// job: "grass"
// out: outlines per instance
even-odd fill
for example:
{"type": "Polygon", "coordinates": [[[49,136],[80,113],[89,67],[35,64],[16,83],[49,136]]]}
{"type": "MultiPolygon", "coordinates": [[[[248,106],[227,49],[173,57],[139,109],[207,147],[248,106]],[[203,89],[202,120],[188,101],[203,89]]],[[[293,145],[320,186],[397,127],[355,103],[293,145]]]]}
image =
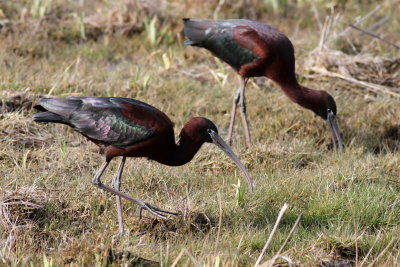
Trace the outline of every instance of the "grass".
{"type": "MultiPolygon", "coordinates": [[[[399,264],[400,192],[400,116],[398,110],[399,100],[383,94],[376,94],[333,78],[308,78],[305,69],[297,68],[301,82],[309,87],[328,91],[335,97],[339,110],[339,121],[347,148],[342,155],[332,152],[329,133],[322,120],[291,102],[272,84],[261,78],[251,81],[246,94],[254,146],[247,149],[240,122],[236,127],[234,149],[248,168],[255,183],[255,194],[248,194],[238,181],[241,177],[240,170],[212,145],[205,145],[191,162],[183,166],[172,168],[143,159],[128,159],[123,177],[123,191],[166,209],[180,211],[185,215],[166,222],[157,221],[147,213],[140,221],[138,207],[124,200],[123,205],[127,235],[121,238],[114,237],[118,230],[114,197],[94,187],[90,181],[104,159],[94,145],[68,128],[60,125],[40,125],[32,122],[32,102],[43,93],[58,96],[119,96],[135,98],[155,106],[171,116],[177,134],[191,116],[203,116],[215,121],[223,137],[227,134],[232,95],[239,84],[239,78],[227,65],[218,61],[204,50],[183,47],[179,14],[194,17],[212,17],[216,3],[209,1],[205,4],[195,1],[170,1],[165,11],[141,9],[142,20],[136,20],[135,30],[112,33],[84,26],[85,18],[94,15],[93,4],[102,15],[115,7],[106,1],[66,1],[20,1],[0,3],[0,8],[11,23],[0,27],[0,143],[0,225],[0,265],[9,266],[109,265],[134,264],[145,266],[195,265],[214,266],[248,266],[255,263],[274,225],[277,216],[284,203],[290,204],[261,263],[274,257],[289,233],[299,214],[303,214],[299,224],[282,253],[299,265],[331,264],[335,263],[395,266],[399,264]],[[20,19],[24,8],[33,13],[26,14],[25,23],[20,19]]],[[[218,18],[250,17],[277,25],[290,36],[296,47],[298,64],[318,45],[320,34],[308,1],[297,3],[271,1],[265,5],[250,0],[254,8],[239,8],[228,3],[222,6],[218,18]]],[[[380,1],[381,10],[365,22],[365,26],[372,24],[377,17],[387,15],[391,19],[376,32],[387,39],[399,30],[398,17],[390,6],[400,4],[395,1],[380,1]]],[[[397,50],[358,34],[348,35],[358,48],[368,47],[367,53],[378,58],[396,56],[397,50]]],[[[362,2],[338,7],[345,21],[352,21],[355,16],[366,14],[376,6],[362,2]]],[[[317,7],[323,19],[333,2],[317,2],[317,7]]],[[[117,159],[106,173],[105,183],[110,183],[117,166],[117,159]]],[[[339,39],[331,48],[344,51],[348,48],[345,39],[339,39]]]]}

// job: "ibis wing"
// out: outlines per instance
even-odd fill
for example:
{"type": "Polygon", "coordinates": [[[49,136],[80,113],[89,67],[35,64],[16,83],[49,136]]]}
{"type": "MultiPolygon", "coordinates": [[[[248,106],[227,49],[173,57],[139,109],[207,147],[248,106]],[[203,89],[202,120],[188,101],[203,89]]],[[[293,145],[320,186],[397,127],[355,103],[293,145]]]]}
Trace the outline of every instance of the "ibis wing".
{"type": "Polygon", "coordinates": [[[62,118],[64,123],[70,125],[75,130],[92,139],[103,143],[121,147],[128,146],[148,139],[156,135],[156,131],[145,126],[133,120],[135,117],[140,118],[140,111],[144,112],[148,109],[156,109],[146,104],[136,100],[124,98],[101,98],[93,97],[71,98],[64,98],[42,99],[38,103],[49,112],[56,114],[62,118]],[[123,114],[129,111],[130,119],[123,114]],[[135,109],[131,107],[143,107],[135,109]]]}
{"type": "Polygon", "coordinates": [[[253,39],[262,40],[258,36],[257,32],[251,27],[247,25],[241,20],[215,21],[203,20],[195,20],[192,19],[184,21],[184,28],[185,34],[189,40],[184,43],[188,45],[203,47],[211,51],[216,56],[230,65],[238,72],[243,65],[252,63],[256,61],[260,58],[260,55],[256,54],[254,50],[258,44],[253,41],[253,39]],[[244,33],[247,36],[253,37],[250,39],[244,38],[240,35],[244,33]]]}
{"type": "Polygon", "coordinates": [[[269,35],[268,37],[262,36],[262,33],[253,28],[248,25],[238,25],[233,28],[233,34],[235,41],[236,39],[237,44],[250,51],[257,56],[257,59],[262,58],[266,58],[268,53],[268,42],[271,38],[269,35]]]}
{"type": "Polygon", "coordinates": [[[204,43],[205,45],[204,47],[210,50],[213,54],[227,63],[231,66],[238,72],[242,66],[254,62],[259,59],[259,56],[255,54],[252,50],[252,46],[250,45],[245,46],[239,42],[235,37],[236,27],[230,27],[230,25],[224,25],[222,22],[215,30],[211,32],[209,38],[206,39],[204,43]]]}
{"type": "Polygon", "coordinates": [[[71,118],[70,123],[75,130],[92,139],[116,146],[121,147],[126,147],[145,140],[157,134],[153,130],[127,119],[122,113],[120,109],[114,109],[108,109],[94,110],[83,113],[77,113],[71,118]]]}

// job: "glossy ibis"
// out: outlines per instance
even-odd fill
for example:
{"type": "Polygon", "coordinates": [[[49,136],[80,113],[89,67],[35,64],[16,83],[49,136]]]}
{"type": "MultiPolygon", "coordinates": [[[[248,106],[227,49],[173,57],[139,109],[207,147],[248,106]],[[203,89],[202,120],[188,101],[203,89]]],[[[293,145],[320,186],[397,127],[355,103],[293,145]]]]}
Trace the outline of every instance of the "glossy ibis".
{"type": "Polygon", "coordinates": [[[213,143],[223,150],[239,167],[247,180],[249,191],[253,191],[253,183],[246,169],[230,148],[221,138],[214,123],[203,117],[192,117],[181,130],[179,144],[176,144],[171,120],[161,111],[147,104],[134,99],[114,97],[66,97],[64,98],[41,98],[35,108],[41,112],[34,114],[34,122],[48,122],[66,124],[99,146],[105,154],[105,162],[93,177],[93,183],[100,188],[116,195],[119,231],[122,236],[124,230],[122,216],[121,201],[120,197],[130,200],[157,217],[166,219],[165,214],[179,215],[176,213],[164,210],[132,197],[120,191],[122,171],[127,157],[146,157],[166,165],[173,166],[182,165],[190,161],[205,142],[213,143]],[[100,179],[104,171],[112,159],[118,156],[122,157],[118,170],[113,180],[114,188],[104,185],[100,179]]]}
{"type": "Polygon", "coordinates": [[[276,82],[290,99],[303,107],[311,110],[326,121],[331,133],[335,150],[343,148],[342,138],[336,118],[336,104],[332,96],[325,91],[315,90],[300,85],[297,81],[295,74],[295,58],[293,45],[286,35],[274,27],[255,21],[238,19],[219,21],[192,19],[184,18],[184,33],[188,39],[183,43],[187,45],[201,47],[210,51],[217,57],[229,64],[242,78],[241,86],[234,95],[228,137],[229,144],[231,144],[237,106],[239,103],[246,137],[247,145],[252,144],[246,115],[245,94],[245,86],[250,77],[264,76],[276,82]]]}

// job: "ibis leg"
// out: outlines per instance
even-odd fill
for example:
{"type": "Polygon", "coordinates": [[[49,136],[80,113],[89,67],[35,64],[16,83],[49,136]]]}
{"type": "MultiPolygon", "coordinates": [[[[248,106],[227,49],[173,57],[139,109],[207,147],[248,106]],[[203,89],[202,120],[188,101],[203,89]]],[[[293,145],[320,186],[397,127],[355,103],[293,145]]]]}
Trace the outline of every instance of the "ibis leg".
{"type": "Polygon", "coordinates": [[[240,94],[240,98],[239,102],[242,120],[246,138],[247,146],[251,146],[251,138],[248,123],[246,112],[245,93],[245,87],[247,83],[248,79],[249,78],[245,78],[242,80],[242,84],[240,94]]]}
{"type": "Polygon", "coordinates": [[[231,118],[228,133],[228,141],[229,145],[232,145],[232,140],[233,130],[236,114],[237,105],[238,105],[240,97],[241,88],[239,88],[236,92],[233,98],[232,108],[231,113],[231,118]]]}
{"type": "Polygon", "coordinates": [[[127,194],[108,186],[103,184],[100,179],[100,178],[104,172],[104,171],[109,164],[110,160],[107,160],[100,168],[95,175],[93,179],[93,184],[100,188],[117,196],[119,196],[133,202],[149,212],[155,216],[164,219],[169,219],[162,214],[162,213],[174,215],[179,215],[178,213],[167,211],[151,205],[138,199],[132,197],[127,194]]]}
{"type": "MultiPolygon", "coordinates": [[[[121,182],[122,172],[125,164],[126,158],[124,155],[121,159],[120,164],[118,168],[118,170],[115,176],[113,181],[113,185],[116,190],[120,191],[121,186],[121,182]]],[[[119,233],[121,236],[124,235],[124,227],[122,215],[122,208],[121,197],[117,195],[116,196],[116,200],[117,212],[119,229],[119,233]]]]}

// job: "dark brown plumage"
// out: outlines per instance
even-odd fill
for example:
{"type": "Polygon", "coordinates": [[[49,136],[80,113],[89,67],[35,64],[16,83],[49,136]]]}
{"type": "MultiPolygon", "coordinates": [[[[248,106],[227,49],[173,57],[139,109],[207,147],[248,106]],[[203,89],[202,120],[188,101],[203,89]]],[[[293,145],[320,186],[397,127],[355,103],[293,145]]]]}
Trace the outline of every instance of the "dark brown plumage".
{"type": "Polygon", "coordinates": [[[210,120],[200,117],[191,118],[181,130],[179,144],[175,143],[173,125],[169,118],[161,111],[145,103],[133,99],[113,97],[68,97],[64,98],[42,98],[35,108],[42,112],[34,114],[33,119],[38,122],[48,122],[65,124],[71,127],[98,145],[106,156],[106,160],[93,179],[93,183],[99,187],[116,195],[117,199],[117,206],[120,234],[124,233],[120,196],[140,205],[141,209],[145,209],[157,217],[166,218],[164,214],[178,215],[176,213],[163,210],[126,194],[120,191],[120,181],[126,157],[146,157],[166,165],[173,166],[182,165],[190,161],[204,143],[213,143],[223,150],[238,166],[242,171],[249,185],[249,190],[253,191],[253,183],[245,167],[224,141],[219,137],[217,128],[210,120]],[[114,180],[114,188],[102,184],[100,178],[111,160],[119,156],[123,157],[114,180]]]}

